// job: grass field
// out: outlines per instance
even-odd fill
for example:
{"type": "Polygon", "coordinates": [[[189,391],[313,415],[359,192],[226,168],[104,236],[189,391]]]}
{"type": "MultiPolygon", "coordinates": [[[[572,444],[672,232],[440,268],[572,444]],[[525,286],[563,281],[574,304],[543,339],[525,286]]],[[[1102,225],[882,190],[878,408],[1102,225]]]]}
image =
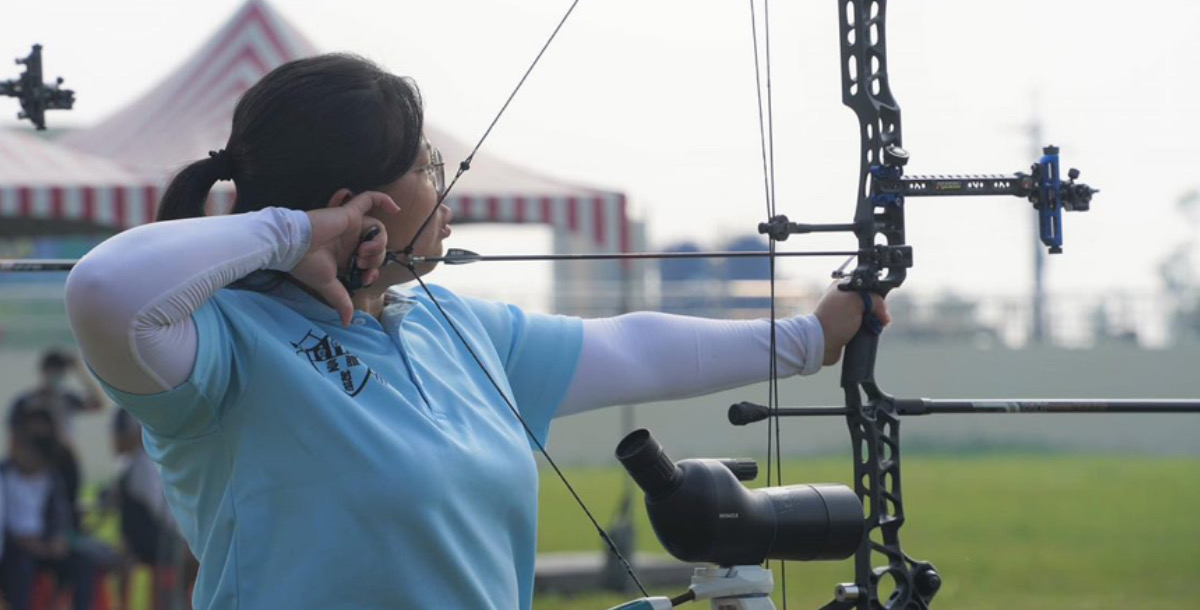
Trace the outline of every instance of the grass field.
{"type": "MultiPolygon", "coordinates": [[[[1075,610],[1200,609],[1200,459],[1060,455],[906,456],[903,485],[907,522],[901,533],[903,547],[910,556],[935,563],[945,583],[932,606],[956,610],[1075,610]]],[[[542,552],[599,549],[602,544],[553,472],[543,471],[539,547],[542,552]]],[[[834,584],[852,580],[852,561],[787,565],[788,608],[813,610],[830,601],[834,584]]],[[[623,470],[613,469],[569,469],[569,479],[603,523],[618,500],[623,470]]],[[[784,464],[787,482],[847,482],[849,478],[850,459],[825,458],[784,464]]],[[[536,610],[601,610],[630,599],[632,595],[611,594],[572,597],[546,596],[535,599],[536,610]]],[[[645,519],[638,492],[638,550],[663,552],[645,519]]],[[[782,608],[780,575],[776,571],[776,604],[782,608]]],[[[676,595],[683,590],[651,592],[676,595]]]]}

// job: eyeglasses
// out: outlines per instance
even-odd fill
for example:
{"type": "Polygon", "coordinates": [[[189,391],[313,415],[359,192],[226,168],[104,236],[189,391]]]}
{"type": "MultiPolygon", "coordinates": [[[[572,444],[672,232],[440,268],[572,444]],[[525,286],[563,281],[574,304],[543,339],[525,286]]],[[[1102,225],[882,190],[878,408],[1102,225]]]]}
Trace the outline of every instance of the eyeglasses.
{"type": "Polygon", "coordinates": [[[441,153],[439,149],[427,143],[426,145],[428,156],[430,162],[424,165],[417,167],[416,170],[425,173],[432,183],[439,198],[444,194],[445,182],[444,162],[441,153]]]}

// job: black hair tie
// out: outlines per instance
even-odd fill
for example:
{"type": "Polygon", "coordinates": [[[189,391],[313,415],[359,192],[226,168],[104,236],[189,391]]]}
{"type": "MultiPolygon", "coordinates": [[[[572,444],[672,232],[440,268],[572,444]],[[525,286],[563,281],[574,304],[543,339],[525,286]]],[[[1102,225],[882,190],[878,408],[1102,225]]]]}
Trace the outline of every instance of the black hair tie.
{"type": "Polygon", "coordinates": [[[218,181],[231,181],[233,178],[233,167],[231,155],[224,149],[214,151],[209,150],[209,156],[214,168],[215,173],[218,181]]]}

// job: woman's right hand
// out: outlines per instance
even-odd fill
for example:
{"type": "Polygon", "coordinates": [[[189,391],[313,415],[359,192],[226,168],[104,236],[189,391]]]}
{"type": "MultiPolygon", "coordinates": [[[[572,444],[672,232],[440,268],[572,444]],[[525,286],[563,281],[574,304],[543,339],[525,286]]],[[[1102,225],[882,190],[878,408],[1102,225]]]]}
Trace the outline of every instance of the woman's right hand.
{"type": "Polygon", "coordinates": [[[387,238],[386,229],[381,221],[368,215],[372,211],[395,213],[400,209],[391,198],[383,193],[368,191],[352,197],[348,190],[335,195],[335,200],[345,200],[345,204],[307,211],[311,226],[311,237],[308,252],[290,272],[295,279],[315,292],[339,313],[343,325],[348,326],[352,319],[354,308],[349,294],[337,277],[346,270],[352,254],[357,251],[357,266],[364,271],[362,278],[365,285],[374,282],[379,274],[379,269],[385,262],[387,238]],[[369,241],[361,242],[364,233],[372,227],[378,227],[378,234],[369,241]]]}

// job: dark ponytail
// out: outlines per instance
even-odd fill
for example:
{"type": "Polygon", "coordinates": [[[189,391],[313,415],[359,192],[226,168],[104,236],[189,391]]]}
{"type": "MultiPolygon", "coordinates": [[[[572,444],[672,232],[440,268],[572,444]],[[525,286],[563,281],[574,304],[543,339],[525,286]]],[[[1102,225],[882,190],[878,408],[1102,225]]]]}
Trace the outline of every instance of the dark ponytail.
{"type": "Polygon", "coordinates": [[[204,207],[211,189],[217,181],[232,178],[222,174],[228,167],[228,160],[223,166],[214,154],[210,153],[210,158],[192,163],[185,167],[172,179],[161,200],[156,217],[157,221],[199,217],[206,215],[204,207]]]}
{"type": "Polygon", "coordinates": [[[223,150],[184,167],[172,180],[161,200],[157,221],[203,216],[208,193],[219,179],[232,179],[237,192],[234,214],[274,206],[305,210],[323,208],[338,189],[347,188],[354,192],[379,189],[401,177],[414,165],[420,149],[423,127],[423,109],[419,91],[411,80],[388,73],[371,62],[355,55],[330,54],[288,62],[274,69],[243,94],[235,109],[230,137],[223,150]]]}

